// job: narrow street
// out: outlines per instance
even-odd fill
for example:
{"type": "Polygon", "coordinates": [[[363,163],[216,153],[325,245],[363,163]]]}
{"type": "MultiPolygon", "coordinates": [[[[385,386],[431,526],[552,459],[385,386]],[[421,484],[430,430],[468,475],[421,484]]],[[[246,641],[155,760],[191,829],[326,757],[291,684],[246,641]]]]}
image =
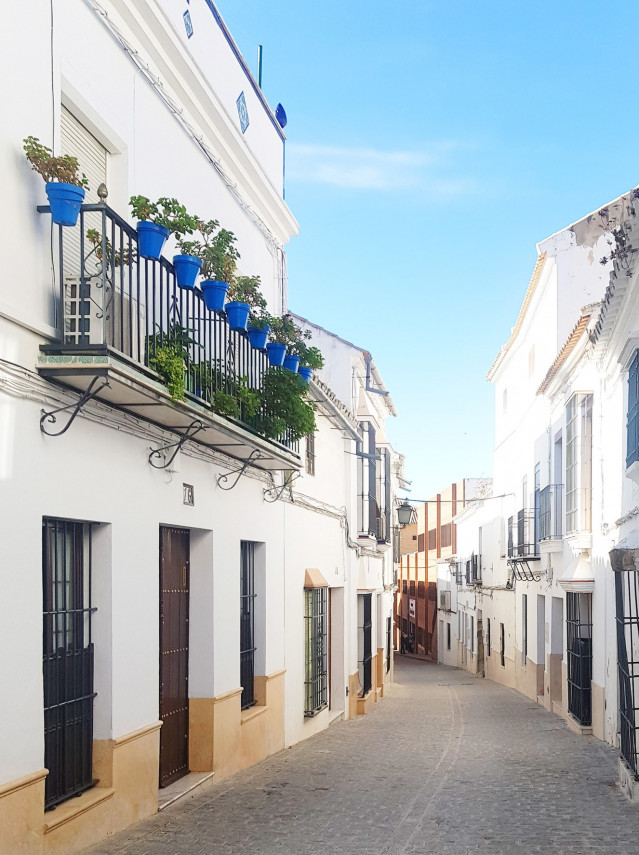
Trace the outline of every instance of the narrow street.
{"type": "Polygon", "coordinates": [[[433,853],[444,855],[538,853],[581,855],[588,853],[619,855],[636,851],[639,834],[639,808],[628,803],[615,786],[617,752],[594,739],[572,735],[561,720],[515,692],[456,670],[397,657],[393,692],[368,715],[353,722],[337,723],[327,731],[162,812],[157,816],[85,852],[94,855],[238,855],[346,853],[350,855],[433,853]]]}

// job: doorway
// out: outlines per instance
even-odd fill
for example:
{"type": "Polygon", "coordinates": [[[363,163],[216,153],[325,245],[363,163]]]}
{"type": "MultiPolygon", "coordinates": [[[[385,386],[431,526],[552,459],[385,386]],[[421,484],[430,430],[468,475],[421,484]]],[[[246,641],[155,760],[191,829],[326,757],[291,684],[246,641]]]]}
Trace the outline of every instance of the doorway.
{"type": "Polygon", "coordinates": [[[160,639],[160,680],[159,705],[162,724],[160,732],[160,761],[159,786],[164,787],[188,773],[188,672],[189,650],[189,580],[190,532],[184,529],[160,527],[160,612],[159,617],[160,639]]]}

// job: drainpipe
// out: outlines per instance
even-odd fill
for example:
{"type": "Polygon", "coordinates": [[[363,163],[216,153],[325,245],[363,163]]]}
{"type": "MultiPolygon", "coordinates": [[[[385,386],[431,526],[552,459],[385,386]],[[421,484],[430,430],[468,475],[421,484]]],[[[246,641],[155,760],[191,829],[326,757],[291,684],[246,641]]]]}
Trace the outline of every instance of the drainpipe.
{"type": "Polygon", "coordinates": [[[366,366],[366,384],[365,388],[367,392],[371,392],[385,396],[388,396],[389,394],[388,390],[384,390],[373,388],[371,385],[371,370],[372,358],[370,355],[364,357],[366,366]]]}

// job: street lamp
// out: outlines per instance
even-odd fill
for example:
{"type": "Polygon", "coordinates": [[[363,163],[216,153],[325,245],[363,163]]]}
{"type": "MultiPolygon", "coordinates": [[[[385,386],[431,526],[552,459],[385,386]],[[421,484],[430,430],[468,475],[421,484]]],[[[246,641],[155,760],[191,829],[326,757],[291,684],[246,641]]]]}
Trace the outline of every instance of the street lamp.
{"type": "Polygon", "coordinates": [[[413,519],[414,509],[407,501],[405,501],[397,507],[397,514],[399,526],[403,527],[411,523],[413,519]]]}

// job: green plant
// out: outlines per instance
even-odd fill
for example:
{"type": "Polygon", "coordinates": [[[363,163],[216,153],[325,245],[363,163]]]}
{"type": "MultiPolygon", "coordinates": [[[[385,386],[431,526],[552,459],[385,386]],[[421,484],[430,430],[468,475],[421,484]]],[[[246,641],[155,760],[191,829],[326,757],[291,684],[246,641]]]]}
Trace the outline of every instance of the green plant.
{"type": "Polygon", "coordinates": [[[166,333],[157,333],[148,337],[146,342],[147,360],[149,367],[161,376],[173,400],[183,400],[185,396],[185,369],[190,356],[190,349],[195,346],[199,346],[190,334],[190,330],[174,322],[166,333]]]}
{"type": "Polygon", "coordinates": [[[227,296],[228,301],[241,302],[248,304],[255,309],[266,310],[267,303],[261,292],[261,281],[259,276],[237,276],[229,285],[227,296]]]}
{"type": "Polygon", "coordinates": [[[249,318],[249,323],[255,330],[262,330],[271,326],[273,319],[271,315],[263,309],[258,310],[260,311],[251,311],[249,318]]]}
{"type": "MultiPolygon", "coordinates": [[[[122,265],[128,265],[137,258],[134,250],[124,247],[121,252],[119,249],[114,252],[111,244],[107,237],[105,243],[107,263],[118,267],[122,265]]],[[[86,234],[87,240],[94,246],[92,251],[98,260],[102,262],[103,254],[102,237],[100,233],[97,229],[88,229],[86,234]]]]}
{"type": "Polygon", "coordinates": [[[258,391],[247,386],[247,378],[243,377],[240,382],[237,388],[237,396],[240,403],[244,418],[253,418],[258,412],[262,403],[262,397],[258,391]]]}
{"type": "Polygon", "coordinates": [[[324,360],[321,351],[316,347],[308,347],[303,342],[304,346],[304,352],[300,354],[300,360],[301,364],[313,370],[318,370],[322,368],[324,364],[324,360]]]}
{"type": "Polygon", "coordinates": [[[220,229],[218,220],[210,220],[205,222],[198,219],[196,229],[199,234],[199,239],[186,241],[182,240],[178,241],[178,245],[182,253],[192,255],[202,260],[202,267],[201,272],[203,279],[223,281],[232,284],[234,279],[237,262],[240,256],[235,246],[236,239],[233,233],[225,229],[220,229]]]}
{"type": "Polygon", "coordinates": [[[271,336],[274,341],[285,345],[290,348],[292,345],[301,340],[303,334],[301,328],[295,324],[290,314],[287,314],[280,317],[274,317],[271,326],[271,336]]]}
{"type": "Polygon", "coordinates": [[[173,400],[183,400],[185,396],[184,383],[184,377],[185,361],[182,349],[175,342],[168,342],[167,344],[157,347],[149,357],[149,367],[156,371],[162,378],[173,400]]]}
{"type": "Polygon", "coordinates": [[[164,227],[179,238],[185,234],[190,234],[198,227],[199,221],[197,217],[189,214],[184,206],[175,198],[160,197],[156,202],[152,202],[145,196],[138,195],[130,197],[130,204],[133,216],[140,221],[149,221],[164,227]]]}
{"type": "Polygon", "coordinates": [[[259,420],[258,428],[268,437],[278,438],[287,430],[291,439],[298,440],[304,436],[315,431],[315,406],[313,402],[306,399],[307,386],[299,375],[273,367],[266,371],[263,378],[262,397],[263,412],[259,420]]]}
{"type": "Polygon", "coordinates": [[[88,181],[84,173],[80,173],[78,158],[69,155],[53,156],[52,150],[41,144],[38,138],[30,136],[23,140],[23,148],[33,170],[37,172],[47,182],[61,182],[71,184],[88,189],[88,181]]]}
{"type": "Polygon", "coordinates": [[[240,415],[240,405],[238,401],[233,395],[222,390],[218,389],[213,394],[212,407],[215,412],[222,416],[239,419],[240,415]]]}

